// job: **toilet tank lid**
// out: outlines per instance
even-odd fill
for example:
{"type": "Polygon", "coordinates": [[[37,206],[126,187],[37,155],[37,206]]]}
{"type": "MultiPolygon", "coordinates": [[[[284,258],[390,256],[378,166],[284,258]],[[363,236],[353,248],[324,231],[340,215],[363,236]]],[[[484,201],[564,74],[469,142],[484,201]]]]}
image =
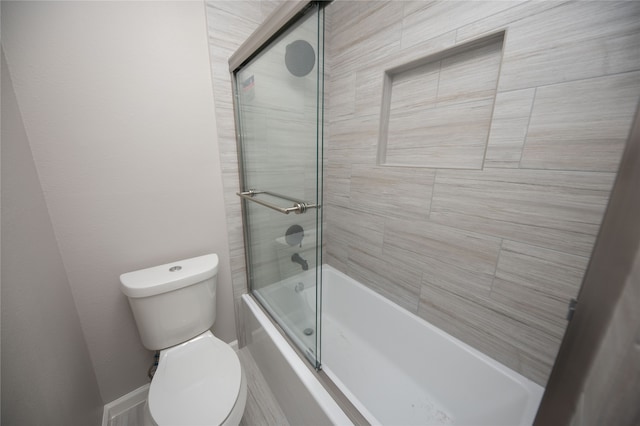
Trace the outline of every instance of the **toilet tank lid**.
{"type": "Polygon", "coordinates": [[[179,289],[213,277],[217,273],[218,267],[218,257],[215,253],[169,263],[162,265],[123,274],[120,277],[121,289],[124,294],[129,297],[136,298],[147,297],[179,289]]]}

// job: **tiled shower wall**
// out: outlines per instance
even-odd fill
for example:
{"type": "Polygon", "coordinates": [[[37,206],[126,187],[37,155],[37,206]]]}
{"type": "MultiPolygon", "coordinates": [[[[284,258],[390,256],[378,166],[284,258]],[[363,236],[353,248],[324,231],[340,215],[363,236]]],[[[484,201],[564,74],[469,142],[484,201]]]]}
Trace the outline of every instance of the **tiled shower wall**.
{"type": "Polygon", "coordinates": [[[231,81],[228,66],[228,59],[264,20],[282,2],[273,0],[253,1],[205,1],[206,9],[215,109],[219,148],[222,169],[227,223],[219,226],[226,226],[228,231],[236,324],[239,342],[243,344],[244,339],[240,311],[240,296],[247,292],[246,271],[240,200],[236,193],[240,190],[239,183],[231,81]]]}
{"type": "MultiPolygon", "coordinates": [[[[640,95],[640,2],[514,2],[510,1],[370,2],[337,0],[326,9],[332,26],[327,35],[327,59],[332,70],[328,82],[329,101],[325,183],[326,261],[414,313],[544,386],[566,327],[567,303],[577,294],[596,237],[640,95]],[[452,67],[446,67],[442,52],[483,36],[504,32],[499,49],[495,81],[483,79],[482,61],[455,59],[452,67]],[[413,62],[425,65],[427,71],[392,81],[391,115],[381,114],[385,71],[413,62]],[[468,103],[478,99],[445,98],[442,94],[483,83],[483,99],[490,99],[493,111],[473,115],[468,103]],[[400,149],[386,158],[401,159],[399,166],[379,165],[380,121],[390,119],[385,144],[400,149]],[[424,150],[408,156],[406,148],[424,150]],[[421,128],[430,136],[420,139],[421,128]],[[465,155],[450,156],[456,150],[465,155]]],[[[466,97],[475,89],[459,91],[466,97]]]]}

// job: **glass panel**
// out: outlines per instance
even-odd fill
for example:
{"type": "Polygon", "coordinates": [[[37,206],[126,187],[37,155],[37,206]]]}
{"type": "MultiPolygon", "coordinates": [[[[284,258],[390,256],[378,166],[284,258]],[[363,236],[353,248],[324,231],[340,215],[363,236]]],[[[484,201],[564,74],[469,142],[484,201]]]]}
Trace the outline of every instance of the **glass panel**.
{"type": "Polygon", "coordinates": [[[316,6],[296,24],[281,35],[257,56],[235,73],[236,104],[240,135],[239,151],[243,172],[243,191],[259,191],[244,202],[244,227],[251,291],[315,366],[319,366],[319,350],[320,340],[319,319],[320,309],[319,300],[321,265],[320,237],[321,231],[321,209],[313,207],[321,205],[321,194],[323,58],[323,13],[316,6]],[[282,208],[289,208],[297,204],[292,200],[298,200],[310,206],[303,214],[290,213],[286,214],[264,205],[265,203],[282,208]]]}

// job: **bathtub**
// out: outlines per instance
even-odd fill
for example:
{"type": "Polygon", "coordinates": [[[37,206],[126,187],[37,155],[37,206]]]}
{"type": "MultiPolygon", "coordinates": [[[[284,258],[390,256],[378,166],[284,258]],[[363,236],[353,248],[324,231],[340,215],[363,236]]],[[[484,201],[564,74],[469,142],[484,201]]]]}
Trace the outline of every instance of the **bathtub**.
{"type": "MultiPolygon", "coordinates": [[[[376,425],[531,425],[543,394],[543,388],[400,307],[328,265],[323,265],[322,310],[322,369],[369,423],[376,425]]],[[[291,424],[353,424],[317,379],[319,375],[292,349],[251,295],[243,295],[243,307],[247,345],[291,424]]],[[[262,297],[268,293],[282,293],[279,302],[290,306],[276,306],[275,310],[284,309],[293,320],[283,327],[303,328],[312,320],[315,307],[313,295],[313,274],[308,272],[297,277],[274,284],[262,290],[262,297]],[[300,292],[299,282],[304,282],[304,290],[300,292]]],[[[316,337],[292,332],[296,341],[312,351],[316,337]]]]}

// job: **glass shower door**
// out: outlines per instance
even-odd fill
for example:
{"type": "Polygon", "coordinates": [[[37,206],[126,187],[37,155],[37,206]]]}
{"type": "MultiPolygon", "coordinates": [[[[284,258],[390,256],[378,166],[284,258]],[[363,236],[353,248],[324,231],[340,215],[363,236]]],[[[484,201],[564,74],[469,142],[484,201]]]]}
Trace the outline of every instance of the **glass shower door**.
{"type": "Polygon", "coordinates": [[[315,7],[234,73],[240,162],[242,171],[240,195],[243,199],[245,244],[250,290],[316,368],[320,362],[320,331],[321,251],[322,137],[323,46],[324,20],[322,8],[315,7]]]}

